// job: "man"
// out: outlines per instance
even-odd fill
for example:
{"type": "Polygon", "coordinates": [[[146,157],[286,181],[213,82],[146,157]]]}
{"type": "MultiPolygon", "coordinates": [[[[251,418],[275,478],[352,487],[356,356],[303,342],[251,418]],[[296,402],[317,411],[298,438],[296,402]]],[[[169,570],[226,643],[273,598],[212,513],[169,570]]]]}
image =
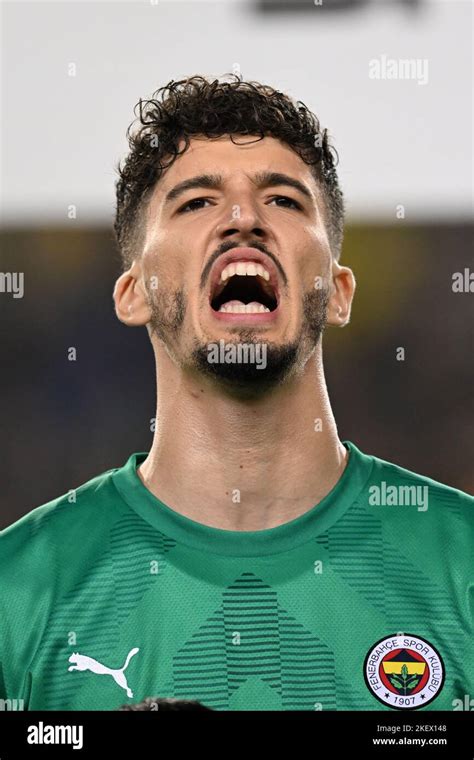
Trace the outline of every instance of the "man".
{"type": "Polygon", "coordinates": [[[344,327],[349,321],[355,283],[351,269],[340,264],[344,205],[328,135],[303,104],[256,82],[218,82],[196,77],[166,85],[140,108],[140,128],[130,135],[130,152],[119,174],[115,231],[125,267],[113,290],[117,316],[126,325],[147,327],[155,354],[158,392],[154,440],[150,452],[132,454],[125,465],[100,474],[76,490],[36,509],[4,531],[1,540],[3,698],[23,700],[26,709],[111,709],[152,696],[195,700],[212,709],[336,710],[455,709],[473,690],[472,621],[467,593],[472,582],[473,498],[464,493],[361,452],[353,442],[340,442],[324,378],[321,337],[325,326],[344,327]]]}

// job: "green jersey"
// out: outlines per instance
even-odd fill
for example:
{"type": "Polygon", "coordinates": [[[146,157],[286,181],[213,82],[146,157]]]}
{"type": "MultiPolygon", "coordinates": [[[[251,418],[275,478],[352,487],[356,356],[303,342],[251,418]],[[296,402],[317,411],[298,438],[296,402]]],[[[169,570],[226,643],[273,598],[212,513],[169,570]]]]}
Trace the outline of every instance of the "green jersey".
{"type": "Polygon", "coordinates": [[[123,467],[111,469],[26,515],[0,533],[0,707],[11,709],[40,710],[109,710],[150,697],[192,698],[216,710],[323,710],[462,709],[467,695],[474,694],[472,591],[473,583],[474,497],[362,452],[352,443],[344,442],[350,457],[340,480],[322,501],[295,519],[274,528],[256,531],[231,531],[209,527],[185,517],[161,502],[144,486],[136,470],[148,454],[133,453],[123,467]]]}

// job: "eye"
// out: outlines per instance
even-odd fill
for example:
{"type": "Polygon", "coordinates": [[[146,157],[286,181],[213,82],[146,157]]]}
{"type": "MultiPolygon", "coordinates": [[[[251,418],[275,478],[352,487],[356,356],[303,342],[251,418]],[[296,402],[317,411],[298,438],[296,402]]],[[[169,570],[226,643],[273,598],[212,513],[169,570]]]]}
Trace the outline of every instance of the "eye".
{"type": "MultiPolygon", "coordinates": [[[[188,209],[192,211],[197,210],[197,208],[188,208],[191,207],[193,203],[194,204],[199,203],[208,202],[208,199],[204,198],[195,198],[197,199],[193,199],[183,206],[178,210],[178,213],[187,213],[186,209],[188,209]]],[[[202,209],[202,206],[197,207],[202,209]]]]}
{"type": "Polygon", "coordinates": [[[275,196],[272,200],[272,201],[277,200],[283,200],[293,204],[294,207],[300,210],[302,209],[302,207],[298,202],[293,199],[289,197],[283,196],[275,196]]]}

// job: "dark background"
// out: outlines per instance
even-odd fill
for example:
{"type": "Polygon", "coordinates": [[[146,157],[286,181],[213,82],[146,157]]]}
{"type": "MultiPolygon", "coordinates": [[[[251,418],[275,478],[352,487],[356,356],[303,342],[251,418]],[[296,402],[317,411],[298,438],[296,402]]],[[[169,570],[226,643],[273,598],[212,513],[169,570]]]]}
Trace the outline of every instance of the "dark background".
{"type": "MultiPolygon", "coordinates": [[[[2,271],[24,272],[24,298],[16,299],[7,293],[1,294],[3,339],[2,370],[3,398],[0,478],[2,497],[0,529],[35,508],[108,469],[122,465],[132,452],[149,450],[152,440],[149,421],[155,416],[155,370],[152,348],[145,328],[131,330],[120,323],[113,312],[112,290],[121,267],[110,228],[73,229],[50,228],[4,229],[0,236],[2,271]],[[68,347],[77,349],[77,362],[68,361],[68,347]]],[[[342,263],[352,267],[358,283],[351,324],[343,330],[327,329],[324,338],[324,355],[329,392],[342,440],[350,440],[365,451],[473,494],[472,443],[473,398],[472,394],[473,294],[452,292],[452,274],[472,265],[472,225],[411,226],[401,221],[399,226],[351,225],[347,228],[342,263]],[[405,347],[405,362],[396,361],[396,350],[405,347]]]]}

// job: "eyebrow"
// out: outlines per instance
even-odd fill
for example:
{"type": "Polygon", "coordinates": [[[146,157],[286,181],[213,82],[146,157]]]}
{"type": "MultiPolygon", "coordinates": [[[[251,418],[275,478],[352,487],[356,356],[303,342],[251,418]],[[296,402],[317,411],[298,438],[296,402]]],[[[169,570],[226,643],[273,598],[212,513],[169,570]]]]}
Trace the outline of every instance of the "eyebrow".
{"type": "MultiPolygon", "coordinates": [[[[164,205],[171,203],[188,190],[199,188],[203,188],[217,190],[221,189],[224,183],[222,175],[216,174],[201,174],[182,181],[172,188],[165,196],[164,205]]],[[[260,188],[264,188],[283,185],[289,186],[298,191],[308,199],[313,202],[313,196],[309,189],[300,181],[284,173],[263,171],[255,174],[250,179],[260,188]]]]}

